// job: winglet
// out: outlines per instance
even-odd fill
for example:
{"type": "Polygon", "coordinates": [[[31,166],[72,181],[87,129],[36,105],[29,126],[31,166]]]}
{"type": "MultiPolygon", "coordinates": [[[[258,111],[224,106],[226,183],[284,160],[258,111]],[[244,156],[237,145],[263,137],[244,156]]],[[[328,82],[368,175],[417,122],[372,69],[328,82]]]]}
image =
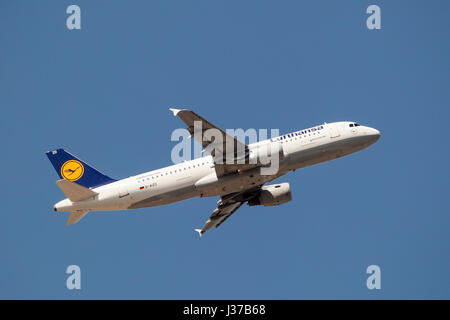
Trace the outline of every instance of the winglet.
{"type": "Polygon", "coordinates": [[[176,115],[181,111],[183,111],[181,109],[169,108],[170,111],[172,111],[174,116],[178,116],[176,115]]]}
{"type": "Polygon", "coordinates": [[[200,237],[201,237],[203,233],[202,230],[203,229],[195,229],[196,232],[198,232],[200,237]]]}

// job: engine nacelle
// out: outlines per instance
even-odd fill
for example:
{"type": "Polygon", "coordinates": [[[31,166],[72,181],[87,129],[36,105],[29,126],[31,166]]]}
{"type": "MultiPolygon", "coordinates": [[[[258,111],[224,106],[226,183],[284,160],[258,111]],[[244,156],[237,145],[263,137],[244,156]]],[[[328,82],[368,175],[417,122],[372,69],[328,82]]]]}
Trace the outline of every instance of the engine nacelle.
{"type": "Polygon", "coordinates": [[[248,201],[249,206],[261,205],[268,206],[276,206],[288,202],[292,200],[292,195],[290,191],[290,187],[289,183],[282,183],[280,184],[275,184],[271,185],[263,186],[259,195],[256,197],[248,201]]]}

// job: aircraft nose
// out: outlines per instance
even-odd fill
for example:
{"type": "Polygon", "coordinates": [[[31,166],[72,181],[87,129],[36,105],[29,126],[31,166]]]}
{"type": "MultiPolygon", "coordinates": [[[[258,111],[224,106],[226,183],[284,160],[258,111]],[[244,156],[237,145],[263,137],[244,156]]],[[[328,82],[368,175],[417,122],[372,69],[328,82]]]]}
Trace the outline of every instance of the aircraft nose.
{"type": "Polygon", "coordinates": [[[374,128],[368,128],[370,129],[369,132],[370,135],[380,136],[380,131],[374,128]]]}
{"type": "Polygon", "coordinates": [[[366,131],[366,135],[370,138],[371,142],[372,143],[376,142],[380,137],[381,134],[380,131],[374,128],[367,127],[366,131]]]}

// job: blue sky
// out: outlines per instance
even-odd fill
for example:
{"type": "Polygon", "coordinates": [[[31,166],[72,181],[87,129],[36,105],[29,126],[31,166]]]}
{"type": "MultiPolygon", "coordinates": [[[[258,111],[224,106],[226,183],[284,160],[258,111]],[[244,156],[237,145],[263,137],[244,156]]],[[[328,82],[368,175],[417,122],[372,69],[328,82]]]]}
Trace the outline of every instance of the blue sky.
{"type": "Polygon", "coordinates": [[[0,1],[0,90],[2,153],[0,248],[0,298],[81,299],[417,299],[450,299],[449,169],[448,126],[450,95],[449,1],[252,1],[0,1]],[[278,128],[283,133],[331,121],[351,120],[380,129],[383,137],[374,145],[362,152],[289,174],[277,181],[290,182],[294,200],[279,207],[243,207],[218,229],[209,232],[200,239],[193,229],[202,226],[216,205],[217,198],[193,199],[167,206],[123,212],[90,214],[77,224],[66,228],[67,215],[52,212],[52,205],[64,197],[54,182],[58,177],[44,153],[61,146],[114,178],[122,178],[170,164],[170,153],[175,143],[170,141],[171,131],[184,125],[167,110],[173,106],[187,106],[222,128],[278,128]],[[366,7],[378,3],[382,14],[382,30],[371,31],[366,28],[366,7]],[[70,31],[66,28],[66,7],[72,3],[81,7],[82,29],[70,31]],[[81,266],[82,290],[67,290],[65,269],[72,264],[81,266]],[[381,266],[381,290],[366,289],[366,267],[373,264],[381,266]]]}

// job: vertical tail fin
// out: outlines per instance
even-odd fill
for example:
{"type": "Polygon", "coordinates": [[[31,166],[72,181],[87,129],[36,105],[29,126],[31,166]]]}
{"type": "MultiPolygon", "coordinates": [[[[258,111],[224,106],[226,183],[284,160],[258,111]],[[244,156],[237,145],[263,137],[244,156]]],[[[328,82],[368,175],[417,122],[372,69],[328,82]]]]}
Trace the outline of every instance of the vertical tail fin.
{"type": "Polygon", "coordinates": [[[47,156],[61,179],[65,179],[74,182],[87,188],[92,188],[107,184],[115,181],[117,181],[103,174],[76,157],[63,149],[57,149],[46,153],[47,156]]]}

